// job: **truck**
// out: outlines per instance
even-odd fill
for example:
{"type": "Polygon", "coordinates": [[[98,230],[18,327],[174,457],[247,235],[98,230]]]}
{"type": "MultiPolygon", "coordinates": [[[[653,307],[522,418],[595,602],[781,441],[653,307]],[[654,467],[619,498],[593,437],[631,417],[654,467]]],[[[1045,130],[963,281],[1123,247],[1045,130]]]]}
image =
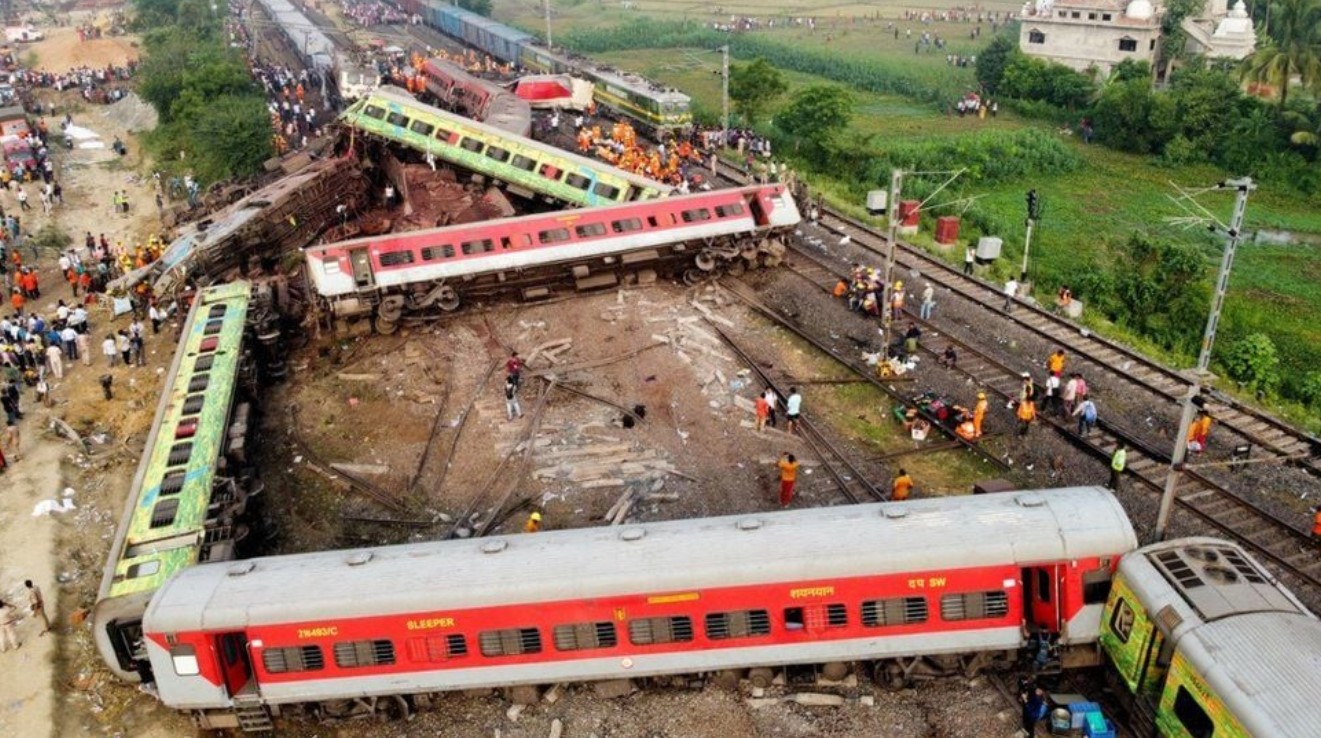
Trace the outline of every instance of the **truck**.
{"type": "Polygon", "coordinates": [[[44,39],[44,33],[29,24],[25,26],[19,26],[7,27],[5,30],[6,37],[9,42],[22,43],[39,41],[44,39]]]}

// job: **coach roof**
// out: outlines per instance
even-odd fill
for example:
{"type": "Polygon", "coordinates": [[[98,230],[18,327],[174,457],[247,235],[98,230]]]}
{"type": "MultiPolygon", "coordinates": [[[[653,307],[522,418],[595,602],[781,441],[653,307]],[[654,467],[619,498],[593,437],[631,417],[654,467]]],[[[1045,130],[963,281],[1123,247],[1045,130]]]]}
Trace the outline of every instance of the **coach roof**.
{"type": "Polygon", "coordinates": [[[767,583],[1065,560],[1124,553],[1136,547],[1136,537],[1121,505],[1103,488],[1089,487],[882,503],[558,531],[283,556],[193,567],[167,583],[152,601],[144,623],[148,632],[170,632],[414,612],[767,583]]]}

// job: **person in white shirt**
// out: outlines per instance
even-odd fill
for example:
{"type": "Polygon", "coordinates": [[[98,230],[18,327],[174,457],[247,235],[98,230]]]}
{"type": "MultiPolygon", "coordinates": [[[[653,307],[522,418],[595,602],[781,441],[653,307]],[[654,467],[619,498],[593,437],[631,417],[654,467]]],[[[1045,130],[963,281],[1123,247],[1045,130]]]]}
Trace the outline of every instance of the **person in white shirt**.
{"type": "Polygon", "coordinates": [[[108,367],[113,367],[117,364],[118,353],[114,335],[108,335],[103,342],[103,354],[107,357],[108,367]]]}

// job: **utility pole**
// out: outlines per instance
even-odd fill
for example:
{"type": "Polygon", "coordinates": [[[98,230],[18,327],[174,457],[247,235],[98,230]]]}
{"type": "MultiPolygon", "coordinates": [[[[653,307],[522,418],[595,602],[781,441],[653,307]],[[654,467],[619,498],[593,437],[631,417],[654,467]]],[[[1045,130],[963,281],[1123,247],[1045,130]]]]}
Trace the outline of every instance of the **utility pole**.
{"type": "Polygon", "coordinates": [[[730,109],[729,86],[730,71],[729,48],[728,44],[721,47],[722,57],[722,146],[728,146],[728,138],[730,109]]]}
{"type": "Polygon", "coordinates": [[[1225,230],[1228,237],[1215,287],[1212,304],[1191,386],[1182,401],[1182,414],[1171,457],[1170,471],[1166,478],[1157,518],[1155,536],[1156,541],[1164,540],[1176,495],[1176,488],[1181,477],[1187,450],[1186,438],[1199,406],[1195,401],[1200,395],[1202,378],[1207,373],[1236,250],[1241,238],[1248,196],[1256,187],[1249,176],[1220,183],[1215,189],[1235,188],[1236,200],[1230,224],[1225,230]]]}
{"type": "Polygon", "coordinates": [[[888,361],[888,353],[893,331],[892,320],[893,276],[898,229],[901,219],[899,211],[899,199],[903,176],[903,170],[893,169],[888,203],[889,223],[884,274],[882,308],[882,326],[880,330],[882,342],[882,358],[888,361]]]}
{"type": "Polygon", "coordinates": [[[543,0],[543,5],[546,28],[546,42],[548,49],[553,49],[551,18],[550,0],[543,0]]]}

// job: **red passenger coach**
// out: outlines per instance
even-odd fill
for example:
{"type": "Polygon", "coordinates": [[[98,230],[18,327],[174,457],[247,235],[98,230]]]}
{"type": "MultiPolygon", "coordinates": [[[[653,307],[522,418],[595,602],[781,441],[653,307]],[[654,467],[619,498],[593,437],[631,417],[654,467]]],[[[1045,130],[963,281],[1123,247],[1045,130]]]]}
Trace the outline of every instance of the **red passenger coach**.
{"type": "Polygon", "coordinates": [[[350,240],[306,249],[306,261],[310,283],[336,318],[375,314],[376,326],[383,333],[393,332],[401,316],[433,310],[450,311],[459,308],[463,295],[488,290],[521,290],[525,299],[545,296],[559,283],[582,290],[612,286],[629,274],[640,280],[644,272],[655,278],[657,270],[675,271],[690,281],[717,270],[736,272],[755,266],[778,264],[785,250],[783,240],[801,220],[795,201],[782,184],[766,184],[594,208],[587,208],[350,240]]]}
{"type": "Polygon", "coordinates": [[[727,674],[784,664],[825,664],[838,674],[851,662],[866,662],[880,678],[900,685],[915,677],[971,672],[1012,658],[1023,645],[1023,627],[1055,633],[1077,663],[1094,661],[1100,614],[1118,559],[1138,543],[1120,504],[1101,487],[1051,490],[825,508],[276,557],[186,569],[159,590],[143,625],[160,698],[169,706],[194,712],[204,727],[235,725],[234,711],[331,704],[339,700],[434,693],[460,689],[688,674],[727,674]]]}

